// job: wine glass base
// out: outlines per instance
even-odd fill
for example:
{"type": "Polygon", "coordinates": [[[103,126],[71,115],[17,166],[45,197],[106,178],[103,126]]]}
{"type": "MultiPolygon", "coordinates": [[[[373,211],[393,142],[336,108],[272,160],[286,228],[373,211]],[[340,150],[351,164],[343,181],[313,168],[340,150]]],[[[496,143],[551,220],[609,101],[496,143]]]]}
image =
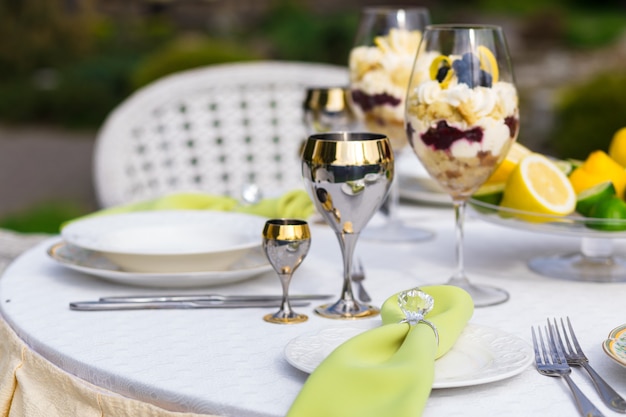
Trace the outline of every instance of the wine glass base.
{"type": "Polygon", "coordinates": [[[528,263],[529,268],[538,274],[553,278],[573,281],[594,282],[626,282],[626,259],[617,256],[597,257],[589,257],[579,253],[533,258],[528,263]]]}
{"type": "Polygon", "coordinates": [[[323,317],[333,319],[358,319],[376,316],[380,313],[380,310],[376,307],[368,305],[360,304],[355,301],[348,301],[341,299],[333,304],[328,304],[322,305],[314,309],[315,313],[323,317]]]}
{"type": "Polygon", "coordinates": [[[398,221],[393,221],[383,225],[366,228],[360,233],[361,239],[372,241],[389,242],[410,242],[430,240],[430,239],[434,238],[434,233],[424,229],[408,226],[402,222],[398,221]]]}
{"type": "Polygon", "coordinates": [[[458,286],[469,293],[473,301],[475,307],[484,307],[496,305],[503,303],[509,300],[510,296],[508,292],[500,288],[484,285],[473,284],[465,280],[458,280],[452,279],[446,284],[458,286]]]}
{"type": "Polygon", "coordinates": [[[271,323],[284,324],[292,324],[304,322],[308,320],[308,315],[300,314],[292,312],[287,314],[281,311],[273,314],[268,314],[263,317],[264,320],[271,323]]]}

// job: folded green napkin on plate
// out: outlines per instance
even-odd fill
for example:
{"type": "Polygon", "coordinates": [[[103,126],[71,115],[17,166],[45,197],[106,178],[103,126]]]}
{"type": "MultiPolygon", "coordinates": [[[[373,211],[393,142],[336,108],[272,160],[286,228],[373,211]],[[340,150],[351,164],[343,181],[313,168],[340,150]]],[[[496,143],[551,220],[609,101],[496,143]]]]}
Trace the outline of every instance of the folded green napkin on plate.
{"type": "Polygon", "coordinates": [[[383,325],[360,334],[344,343],[333,351],[311,374],[289,410],[287,417],[416,417],[421,415],[431,391],[434,378],[434,361],[450,350],[473,314],[473,302],[468,293],[457,286],[442,285],[421,287],[422,291],[433,297],[435,307],[424,317],[436,326],[439,336],[439,346],[432,328],[421,322],[415,325],[400,322],[405,316],[398,303],[397,294],[386,300],[381,309],[383,325]]]}
{"type": "Polygon", "coordinates": [[[79,218],[81,219],[94,216],[142,211],[165,210],[204,210],[231,211],[257,215],[269,218],[294,218],[307,219],[315,212],[315,208],[306,191],[302,190],[292,190],[279,197],[263,199],[258,204],[243,206],[235,199],[230,197],[213,195],[197,192],[184,192],[171,194],[154,199],[112,207],[100,210],[79,218]]]}

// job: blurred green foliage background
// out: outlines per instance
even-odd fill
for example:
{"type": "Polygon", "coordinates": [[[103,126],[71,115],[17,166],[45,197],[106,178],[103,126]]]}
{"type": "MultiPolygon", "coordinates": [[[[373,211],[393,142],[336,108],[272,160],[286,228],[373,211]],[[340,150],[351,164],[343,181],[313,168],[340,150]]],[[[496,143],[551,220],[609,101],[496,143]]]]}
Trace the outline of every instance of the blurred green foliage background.
{"type": "MultiPolygon", "coordinates": [[[[258,59],[274,59],[324,62],[345,65],[359,18],[359,10],[366,2],[352,1],[268,0],[253,14],[238,9],[234,0],[217,0],[209,3],[217,5],[231,5],[224,17],[207,15],[205,25],[186,25],[176,18],[173,8],[187,0],[131,0],[115,2],[123,12],[111,13],[106,0],[0,0],[0,89],[0,125],[48,124],[72,128],[98,129],[110,111],[135,90],[169,73],[216,63],[258,59]]],[[[514,22],[524,39],[527,51],[513,50],[513,58],[540,52],[546,47],[574,51],[591,51],[614,44],[622,38],[626,24],[626,8],[621,0],[535,0],[513,1],[491,0],[425,0],[406,4],[429,7],[433,22],[460,21],[488,22],[495,19],[514,22]]],[[[613,132],[626,124],[626,71],[612,67],[590,79],[565,85],[550,104],[553,121],[545,145],[557,156],[582,159],[592,150],[607,147],[613,132]]],[[[57,224],[80,213],[80,209],[56,202],[0,220],[0,226],[26,231],[54,231],[57,224]]],[[[524,128],[519,139],[524,143],[524,128]]],[[[522,101],[527,92],[521,91],[522,101]]]]}
{"type": "MultiPolygon", "coordinates": [[[[254,17],[230,26],[191,28],[181,26],[167,11],[176,1],[128,1],[135,6],[132,13],[114,15],[99,11],[99,2],[92,0],[0,0],[0,67],[0,123],[51,123],[74,127],[98,127],[111,109],[137,88],[171,72],[214,63],[256,59],[277,59],[327,62],[345,65],[358,20],[358,3],[349,3],[343,7],[336,6],[323,11],[313,9],[314,2],[287,0],[268,1],[266,10],[254,17]]],[[[622,34],[626,21],[622,3],[618,1],[593,2],[586,0],[526,0],[522,1],[480,0],[448,0],[422,3],[431,10],[433,21],[440,22],[481,17],[485,20],[494,15],[506,16],[524,23],[529,32],[536,31],[535,36],[547,35],[567,48],[594,48],[613,42],[622,34]],[[542,27],[534,27],[532,22],[539,22],[542,27]]]]}

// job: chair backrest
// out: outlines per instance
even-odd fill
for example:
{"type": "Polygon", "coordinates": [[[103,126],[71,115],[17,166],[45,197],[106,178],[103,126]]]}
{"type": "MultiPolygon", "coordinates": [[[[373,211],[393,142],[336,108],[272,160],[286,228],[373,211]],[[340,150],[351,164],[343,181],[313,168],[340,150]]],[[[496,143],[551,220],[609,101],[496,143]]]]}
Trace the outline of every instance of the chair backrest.
{"type": "Polygon", "coordinates": [[[348,85],[348,71],[346,67],[323,64],[277,61],[255,61],[249,62],[217,65],[181,72],[162,78],[134,93],[111,113],[99,131],[94,150],[94,177],[96,194],[101,206],[106,207],[156,197],[174,191],[197,190],[219,195],[229,195],[238,198],[245,184],[253,183],[259,186],[264,195],[275,195],[302,186],[299,150],[306,135],[303,123],[303,104],[306,87],[348,85]]]}

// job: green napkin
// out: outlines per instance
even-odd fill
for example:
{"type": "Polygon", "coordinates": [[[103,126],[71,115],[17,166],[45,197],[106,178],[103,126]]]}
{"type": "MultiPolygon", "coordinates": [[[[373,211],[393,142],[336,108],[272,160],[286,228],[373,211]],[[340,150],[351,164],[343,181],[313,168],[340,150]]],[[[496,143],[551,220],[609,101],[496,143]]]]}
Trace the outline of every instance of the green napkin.
{"type": "MultiPolygon", "coordinates": [[[[236,199],[229,197],[212,195],[198,192],[186,192],[170,194],[159,198],[107,208],[81,217],[80,219],[94,216],[142,211],[165,210],[204,210],[231,211],[257,215],[269,218],[295,218],[306,219],[314,213],[315,208],[306,191],[302,190],[292,190],[279,197],[264,199],[257,204],[245,206],[240,205],[236,199]]],[[[69,223],[65,222],[62,227],[69,223]]]]}
{"type": "Polygon", "coordinates": [[[431,391],[434,378],[434,361],[451,349],[473,313],[473,303],[468,293],[459,287],[445,285],[421,287],[421,290],[432,296],[435,302],[432,310],[425,317],[437,327],[439,335],[438,347],[433,330],[426,323],[419,323],[413,326],[407,323],[398,323],[406,317],[397,303],[397,294],[386,300],[381,309],[383,325],[358,335],[339,346],[311,373],[288,413],[286,417],[383,417],[416,417],[421,415],[431,391]]]}

